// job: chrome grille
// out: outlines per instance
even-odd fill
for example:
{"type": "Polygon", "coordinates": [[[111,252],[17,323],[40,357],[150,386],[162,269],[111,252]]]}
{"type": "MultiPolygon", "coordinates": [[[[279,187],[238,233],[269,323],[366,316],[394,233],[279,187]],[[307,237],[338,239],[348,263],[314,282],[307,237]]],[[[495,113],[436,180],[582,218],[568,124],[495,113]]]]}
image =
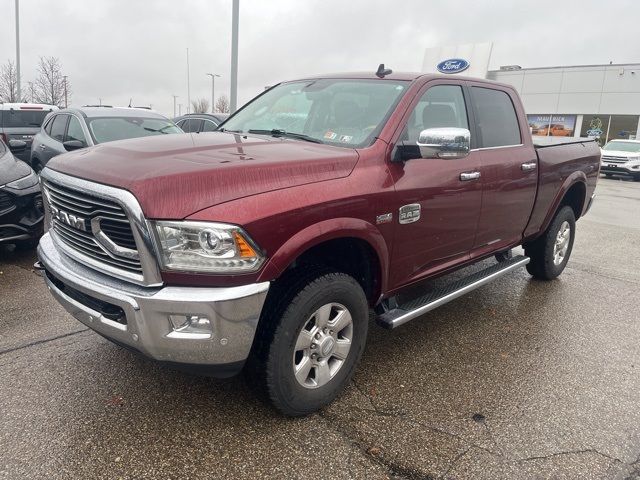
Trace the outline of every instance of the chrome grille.
{"type": "Polygon", "coordinates": [[[51,227],[61,241],[68,247],[100,263],[129,272],[142,275],[142,267],[139,259],[128,258],[118,254],[109,252],[97,241],[91,230],[90,222],[99,217],[100,230],[115,244],[131,250],[136,250],[136,244],[127,215],[121,206],[116,202],[92,196],[84,192],[78,191],[47,180],[43,180],[46,194],[52,207],[81,220],[77,224],[73,222],[65,223],[52,215],[51,227]]]}
{"type": "Polygon", "coordinates": [[[602,156],[602,160],[611,163],[625,163],[629,160],[628,159],[624,157],[606,156],[602,156]]]}

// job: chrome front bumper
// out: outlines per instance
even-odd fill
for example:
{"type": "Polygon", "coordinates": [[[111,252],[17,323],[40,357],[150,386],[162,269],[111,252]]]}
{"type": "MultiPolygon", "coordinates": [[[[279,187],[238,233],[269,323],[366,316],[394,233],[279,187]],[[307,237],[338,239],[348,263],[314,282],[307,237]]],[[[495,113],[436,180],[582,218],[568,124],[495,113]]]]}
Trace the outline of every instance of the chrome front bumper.
{"type": "Polygon", "coordinates": [[[224,288],[170,287],[149,288],[140,286],[99,273],[77,262],[57,250],[50,234],[46,233],[38,245],[38,257],[45,271],[45,279],[49,289],[58,302],[79,321],[108,339],[136,350],[153,359],[165,362],[202,366],[228,366],[231,374],[240,369],[249,354],[262,308],[269,288],[269,282],[224,288]],[[168,315],[202,315],[210,320],[212,333],[209,337],[182,335],[174,331],[168,315]],[[126,319],[114,321],[95,309],[91,298],[121,308],[126,319]],[[83,295],[90,297],[90,301],[82,301],[83,295]]]}

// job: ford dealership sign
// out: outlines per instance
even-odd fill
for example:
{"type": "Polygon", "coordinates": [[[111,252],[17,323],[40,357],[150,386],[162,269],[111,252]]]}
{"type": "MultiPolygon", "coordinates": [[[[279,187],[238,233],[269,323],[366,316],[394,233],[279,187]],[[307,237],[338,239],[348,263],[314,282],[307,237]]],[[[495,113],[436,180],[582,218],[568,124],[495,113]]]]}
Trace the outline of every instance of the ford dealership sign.
{"type": "Polygon", "coordinates": [[[463,59],[457,59],[455,58],[442,61],[436,67],[439,72],[446,74],[453,74],[462,72],[470,67],[470,63],[463,59]]]}

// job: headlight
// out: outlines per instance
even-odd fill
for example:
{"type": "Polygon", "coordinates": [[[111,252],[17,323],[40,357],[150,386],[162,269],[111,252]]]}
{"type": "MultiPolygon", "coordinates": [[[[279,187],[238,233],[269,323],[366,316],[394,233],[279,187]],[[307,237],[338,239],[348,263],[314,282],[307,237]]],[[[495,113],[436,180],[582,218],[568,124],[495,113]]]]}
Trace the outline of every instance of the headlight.
{"type": "Polygon", "coordinates": [[[26,176],[12,182],[6,184],[6,186],[13,189],[20,190],[26,189],[35,186],[39,180],[37,175],[32,169],[29,174],[26,176]]]}
{"type": "Polygon", "coordinates": [[[151,223],[156,233],[162,269],[168,270],[206,272],[222,274],[241,273],[246,273],[258,270],[264,261],[264,257],[247,234],[238,226],[219,223],[180,221],[158,221],[151,223]]]}

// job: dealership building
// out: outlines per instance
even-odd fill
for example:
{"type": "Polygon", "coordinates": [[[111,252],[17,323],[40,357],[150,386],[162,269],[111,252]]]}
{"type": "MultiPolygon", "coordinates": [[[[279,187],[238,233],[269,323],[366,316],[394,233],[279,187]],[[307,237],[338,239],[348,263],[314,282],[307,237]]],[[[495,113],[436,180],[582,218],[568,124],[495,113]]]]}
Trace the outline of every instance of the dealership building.
{"type": "Polygon", "coordinates": [[[603,65],[569,66],[542,68],[522,68],[516,65],[502,67],[498,70],[489,70],[486,78],[513,85],[522,98],[530,126],[534,135],[597,137],[601,143],[614,139],[634,139],[638,136],[640,113],[640,64],[609,64],[603,65]]]}
{"type": "Polygon", "coordinates": [[[565,136],[598,138],[601,145],[612,139],[640,139],[640,64],[621,64],[565,66],[538,68],[523,68],[518,65],[503,66],[496,70],[489,70],[493,42],[473,44],[427,48],[425,52],[422,71],[426,72],[464,75],[485,78],[512,85],[522,98],[532,134],[539,136],[565,136]]]}

